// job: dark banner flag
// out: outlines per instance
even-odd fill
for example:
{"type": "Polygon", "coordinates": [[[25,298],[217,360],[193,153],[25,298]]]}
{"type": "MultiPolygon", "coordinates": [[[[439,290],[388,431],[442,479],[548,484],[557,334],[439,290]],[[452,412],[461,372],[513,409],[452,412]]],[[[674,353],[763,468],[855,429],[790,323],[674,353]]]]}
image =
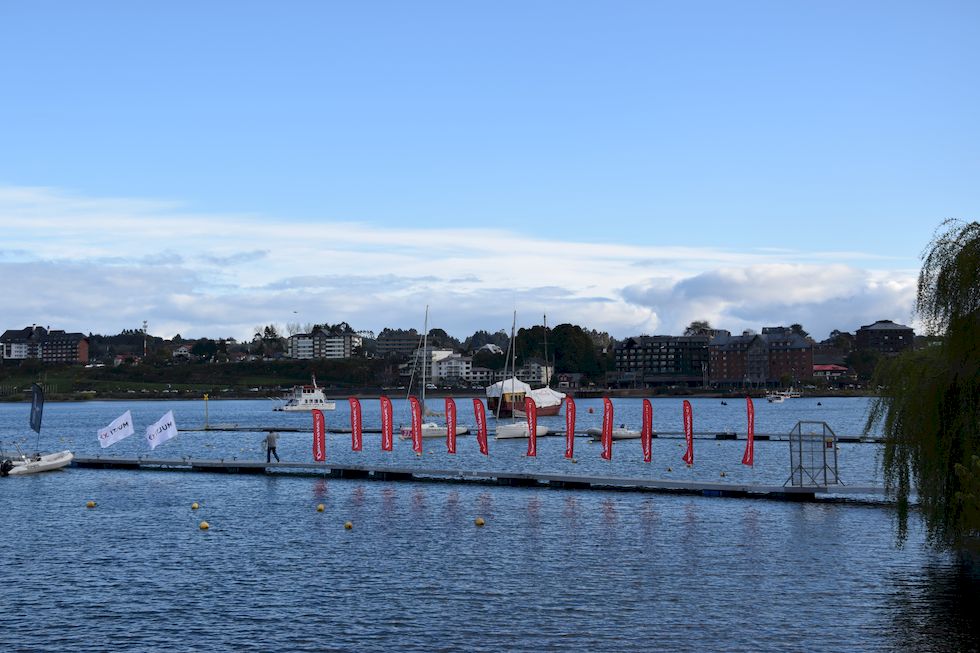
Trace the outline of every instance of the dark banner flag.
{"type": "Polygon", "coordinates": [[[445,411],[447,423],[447,453],[452,454],[456,454],[456,427],[457,417],[455,400],[451,397],[445,398],[445,411]]]}
{"type": "Polygon", "coordinates": [[[536,440],[537,418],[537,409],[534,400],[529,397],[525,397],[525,409],[528,431],[528,443],[527,456],[532,457],[536,457],[536,440]]]}
{"type": "Polygon", "coordinates": [[[482,400],[477,398],[473,398],[474,416],[477,431],[476,435],[481,454],[488,455],[488,449],[487,426],[485,408],[482,400]]]}
{"type": "Polygon", "coordinates": [[[750,466],[754,466],[754,406],[751,398],[746,396],[747,420],[747,441],[745,451],[743,455],[742,464],[750,466]]]}
{"type": "Polygon", "coordinates": [[[601,440],[602,448],[601,457],[606,460],[611,460],[612,456],[612,436],[614,415],[613,410],[613,404],[609,398],[603,397],[603,412],[601,436],[601,440]]]}
{"type": "Polygon", "coordinates": [[[351,428],[351,435],[352,451],[362,451],[362,415],[360,401],[355,397],[349,397],[351,428]]]}
{"type": "Polygon", "coordinates": [[[653,410],[652,405],[649,399],[644,398],[642,404],[641,446],[645,463],[649,463],[652,459],[652,430],[653,410]]]}
{"type": "Polygon", "coordinates": [[[691,405],[688,400],[684,400],[683,405],[683,420],[684,432],[687,445],[687,449],[683,457],[683,461],[688,465],[693,465],[694,461],[693,438],[693,413],[691,405]]]}
{"type": "Polygon", "coordinates": [[[565,409],[566,425],[566,444],[565,457],[569,459],[573,458],[574,452],[574,438],[575,432],[576,410],[574,401],[571,396],[567,396],[565,409]]]}
{"type": "Polygon", "coordinates": [[[421,405],[417,397],[411,395],[410,399],[411,413],[411,435],[413,451],[417,454],[422,454],[422,437],[421,433],[422,413],[421,405]]]}
{"type": "Polygon", "coordinates": [[[32,394],[32,401],[30,417],[30,428],[40,435],[44,400],[44,393],[42,387],[36,383],[31,386],[32,394]]]}
{"type": "Polygon", "coordinates": [[[325,422],[323,413],[317,409],[312,410],[313,428],[313,457],[316,462],[321,462],[325,461],[325,422]]]}
{"type": "Polygon", "coordinates": [[[391,400],[385,396],[380,396],[381,418],[381,447],[383,451],[392,451],[393,443],[393,413],[391,400]]]}

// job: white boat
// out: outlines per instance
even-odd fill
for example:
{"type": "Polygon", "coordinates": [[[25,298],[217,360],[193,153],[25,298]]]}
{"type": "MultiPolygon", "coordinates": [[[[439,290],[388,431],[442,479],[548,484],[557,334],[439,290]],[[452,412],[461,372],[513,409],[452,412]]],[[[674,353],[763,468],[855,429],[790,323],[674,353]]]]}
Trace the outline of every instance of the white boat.
{"type": "Polygon", "coordinates": [[[802,392],[793,388],[791,388],[787,390],[770,391],[766,393],[766,398],[769,403],[782,403],[785,399],[802,398],[802,392]]]}
{"type": "MultiPolygon", "coordinates": [[[[443,438],[447,437],[448,431],[447,425],[433,422],[426,422],[421,425],[421,434],[422,438],[443,438]]],[[[410,427],[402,427],[400,431],[400,438],[404,440],[410,440],[412,436],[410,427]]],[[[464,435],[470,432],[467,426],[457,425],[455,431],[457,436],[464,435]]]]}
{"type": "MultiPolygon", "coordinates": [[[[629,429],[625,427],[620,427],[612,430],[612,440],[639,439],[641,436],[641,431],[629,429]]],[[[590,436],[592,440],[600,440],[602,432],[601,428],[586,428],[586,434],[590,436]]]]}
{"type": "Polygon", "coordinates": [[[332,411],[337,407],[335,402],[326,398],[322,388],[317,385],[314,375],[311,385],[294,386],[292,390],[285,397],[285,403],[274,408],[275,411],[285,411],[290,412],[299,411],[323,410],[332,411]]]}
{"type": "MultiPolygon", "coordinates": [[[[498,424],[495,431],[495,439],[509,439],[528,438],[530,433],[528,426],[525,422],[514,422],[512,423],[498,424]]],[[[536,425],[536,437],[548,435],[550,428],[540,425],[536,425]]]]}
{"type": "Polygon", "coordinates": [[[73,453],[68,450],[42,455],[36,455],[32,457],[22,457],[21,459],[11,460],[12,466],[7,473],[12,476],[32,474],[59,469],[68,466],[73,459],[73,453]]]}
{"type": "MultiPolygon", "coordinates": [[[[72,452],[68,450],[47,454],[21,455],[17,459],[5,458],[0,462],[0,476],[16,476],[32,474],[60,469],[70,464],[73,458],[72,452]]],[[[38,435],[38,442],[40,441],[42,412],[43,414],[44,396],[43,389],[36,382],[32,387],[32,400],[30,422],[30,426],[38,435]]]]}

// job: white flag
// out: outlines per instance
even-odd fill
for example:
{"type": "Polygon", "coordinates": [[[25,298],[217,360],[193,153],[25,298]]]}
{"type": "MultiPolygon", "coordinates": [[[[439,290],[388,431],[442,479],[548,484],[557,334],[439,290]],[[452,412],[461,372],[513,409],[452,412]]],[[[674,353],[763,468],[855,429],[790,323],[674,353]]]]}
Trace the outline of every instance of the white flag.
{"type": "Polygon", "coordinates": [[[128,410],[103,429],[99,430],[98,435],[99,443],[103,449],[133,434],[134,430],[131,414],[128,410]]]}
{"type": "Polygon", "coordinates": [[[168,411],[161,419],[146,429],[146,439],[151,449],[153,449],[174,437],[178,434],[172,411],[168,411]]]}

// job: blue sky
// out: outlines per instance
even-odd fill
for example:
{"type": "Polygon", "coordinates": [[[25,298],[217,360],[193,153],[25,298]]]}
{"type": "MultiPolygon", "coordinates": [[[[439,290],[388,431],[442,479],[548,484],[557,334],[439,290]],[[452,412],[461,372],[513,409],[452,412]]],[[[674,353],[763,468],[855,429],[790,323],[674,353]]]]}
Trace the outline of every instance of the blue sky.
{"type": "Polygon", "coordinates": [[[515,308],[521,322],[574,322],[620,335],[679,332],[693,318],[735,331],[797,321],[818,337],[885,317],[909,323],[920,253],[944,218],[977,219],[980,202],[980,6],[976,3],[419,2],[7,3],[0,5],[0,269],[5,279],[32,278],[32,287],[4,292],[2,329],[35,324],[110,334],[148,320],[156,335],[247,337],[256,324],[347,320],[356,328],[419,327],[424,303],[432,306],[433,323],[463,338],[477,328],[506,328],[515,308]]]}

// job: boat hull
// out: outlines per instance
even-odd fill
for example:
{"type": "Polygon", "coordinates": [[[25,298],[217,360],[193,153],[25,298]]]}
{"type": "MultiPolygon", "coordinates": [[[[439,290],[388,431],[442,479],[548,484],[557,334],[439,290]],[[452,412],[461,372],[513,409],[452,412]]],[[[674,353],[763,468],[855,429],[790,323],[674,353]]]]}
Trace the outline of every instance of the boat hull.
{"type": "MultiPolygon", "coordinates": [[[[641,435],[640,431],[622,428],[614,428],[612,431],[612,439],[615,440],[640,439],[641,435]]],[[[600,440],[602,432],[600,428],[590,428],[585,431],[593,440],[600,440]]]]}
{"type": "Polygon", "coordinates": [[[284,412],[308,412],[316,409],[321,410],[332,411],[336,409],[336,403],[333,401],[328,401],[321,404],[297,405],[285,405],[274,408],[275,411],[284,412]]]}
{"type": "MultiPolygon", "coordinates": [[[[430,424],[424,424],[421,429],[421,434],[423,439],[438,438],[446,438],[448,429],[446,425],[430,424]]],[[[412,438],[411,429],[408,427],[403,427],[399,433],[399,437],[404,440],[409,440],[412,438]]],[[[465,426],[456,426],[456,436],[468,434],[470,430],[465,426]]]]}
{"type": "MultiPolygon", "coordinates": [[[[497,426],[495,433],[495,439],[527,439],[530,432],[526,423],[516,423],[512,424],[506,424],[497,426]]],[[[550,431],[547,426],[537,425],[536,430],[536,437],[546,436],[550,431]]]]}

